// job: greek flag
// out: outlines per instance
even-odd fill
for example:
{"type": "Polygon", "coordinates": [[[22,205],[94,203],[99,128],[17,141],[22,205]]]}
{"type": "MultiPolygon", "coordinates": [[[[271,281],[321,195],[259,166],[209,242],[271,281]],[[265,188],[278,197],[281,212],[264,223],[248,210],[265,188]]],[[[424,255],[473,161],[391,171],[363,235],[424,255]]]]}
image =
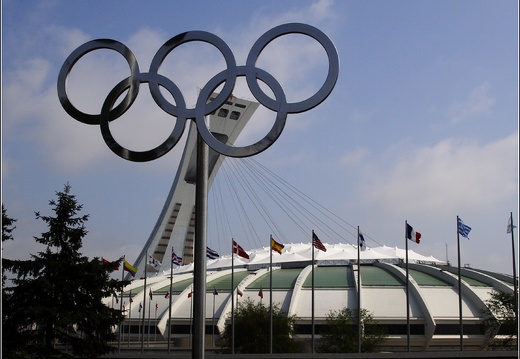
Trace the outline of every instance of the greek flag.
{"type": "Polygon", "coordinates": [[[472,228],[464,224],[462,220],[459,217],[458,219],[458,233],[464,237],[469,239],[469,237],[468,236],[472,228]]]}
{"type": "Polygon", "coordinates": [[[215,251],[211,249],[208,246],[207,249],[207,258],[210,259],[215,259],[219,258],[219,254],[215,251]]]}

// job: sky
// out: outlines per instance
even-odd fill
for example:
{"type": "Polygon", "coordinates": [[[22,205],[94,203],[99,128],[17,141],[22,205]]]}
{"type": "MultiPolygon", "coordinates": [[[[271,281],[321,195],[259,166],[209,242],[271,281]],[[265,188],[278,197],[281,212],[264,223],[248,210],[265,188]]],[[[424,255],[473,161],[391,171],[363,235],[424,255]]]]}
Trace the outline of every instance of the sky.
{"type": "MultiPolygon", "coordinates": [[[[91,257],[136,259],[154,227],[176,173],[182,150],[182,142],[158,160],[144,163],[128,162],[111,152],[102,139],[98,126],[78,123],[63,110],[57,97],[57,76],[64,61],[73,50],[88,41],[103,38],[114,39],[128,46],[137,58],[141,72],[147,72],[153,56],[165,41],[185,31],[202,30],[218,35],[232,49],[238,65],[244,65],[253,42],[276,25],[295,22],[309,24],[323,31],[334,42],[340,58],[340,73],[334,90],[322,104],[304,113],[289,115],[283,133],[269,149],[251,158],[351,225],[336,238],[320,232],[322,243],[353,242],[352,234],[357,225],[370,240],[367,244],[404,247],[404,221],[422,234],[421,244],[410,243],[410,250],[456,264],[457,252],[456,216],[472,228],[469,240],[461,237],[461,262],[477,268],[512,273],[511,236],[505,232],[510,213],[518,224],[518,1],[450,1],[274,1],[130,1],[2,0],[2,201],[10,217],[17,219],[14,240],[3,244],[3,257],[25,259],[40,249],[33,239],[48,229],[34,214],[52,215],[49,201],[69,183],[85,214],[90,214],[82,253],[91,257]]],[[[315,40],[303,35],[285,35],[271,42],[260,55],[256,65],[272,74],[281,85],[289,102],[309,98],[323,83],[328,66],[326,54],[315,40]]],[[[110,50],[97,50],[81,58],[68,75],[67,92],[75,106],[87,113],[99,113],[108,92],[130,73],[124,58],[110,50]]],[[[161,66],[161,72],[178,85],[188,105],[195,104],[199,90],[216,74],[226,68],[219,51],[208,43],[192,42],[173,50],[161,66]]],[[[153,148],[171,129],[172,118],[156,105],[144,83],[135,104],[111,126],[118,141],[134,150],[153,148]]],[[[271,229],[255,223],[258,238],[243,236],[237,218],[228,211],[228,231],[247,251],[267,245],[271,229]]],[[[237,142],[241,146],[263,138],[275,116],[261,105],[237,142]]],[[[215,181],[222,188],[243,170],[244,160],[228,159],[215,181]]],[[[285,241],[308,242],[311,238],[292,228],[291,220],[275,215],[285,241]]],[[[227,237],[217,234],[219,226],[209,224],[208,245],[223,254],[230,253],[227,237]]],[[[209,195],[209,222],[223,213],[218,208],[216,183],[209,195]]],[[[233,94],[238,97],[254,99],[243,78],[238,78],[233,94]]],[[[268,212],[276,213],[276,204],[268,204],[268,212]]],[[[261,216],[251,212],[249,217],[256,222],[261,216]]],[[[311,228],[320,228],[318,223],[306,223],[311,228]]]]}

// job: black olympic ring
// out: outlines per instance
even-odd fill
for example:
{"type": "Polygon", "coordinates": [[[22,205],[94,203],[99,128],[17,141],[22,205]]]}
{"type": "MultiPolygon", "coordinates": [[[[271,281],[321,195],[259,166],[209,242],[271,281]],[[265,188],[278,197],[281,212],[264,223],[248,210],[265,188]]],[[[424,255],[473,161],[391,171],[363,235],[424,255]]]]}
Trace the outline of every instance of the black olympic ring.
{"type": "Polygon", "coordinates": [[[243,157],[252,156],[263,151],[273,144],[280,135],[285,125],[287,115],[291,113],[300,113],[314,108],[327,98],[335,86],[339,73],[339,58],[334,44],[323,32],[313,26],[297,23],[291,23],[278,26],[264,33],[253,45],[248,55],[245,66],[237,66],[233,53],[226,43],[216,35],[202,31],[191,31],[180,34],[167,41],[157,52],[152,60],[149,73],[140,73],[136,58],[129,48],[117,41],[109,39],[99,39],[90,41],[80,46],[69,55],[60,69],[57,86],[59,100],[66,112],[75,119],[86,124],[100,125],[102,136],[108,147],[119,156],[130,161],[143,162],[157,159],[171,150],[181,138],[188,118],[194,120],[201,137],[211,148],[221,154],[232,157],[243,157]],[[322,86],[314,95],[300,102],[288,103],[284,92],[278,81],[266,71],[255,66],[261,52],[268,44],[277,38],[291,33],[304,34],[318,41],[326,51],[329,61],[328,74],[322,86]],[[253,144],[241,147],[232,146],[219,141],[208,128],[205,122],[205,117],[223,105],[234,89],[236,77],[244,76],[251,92],[258,102],[267,108],[276,112],[276,119],[271,129],[265,137],[253,144]],[[96,49],[109,49],[120,53],[126,60],[130,69],[130,76],[118,83],[108,94],[102,106],[100,114],[88,114],[79,110],[70,102],[66,90],[66,80],[72,68],[81,57],[96,49]],[[152,97],[159,107],[167,113],[177,118],[174,128],[166,140],[155,148],[145,151],[132,151],[120,145],[111,134],[109,123],[121,116],[129,109],[137,97],[141,83],[148,83],[152,97]],[[158,70],[168,54],[180,45],[192,41],[200,41],[208,43],[216,47],[224,57],[227,68],[210,79],[200,92],[195,107],[191,109],[186,108],[185,100],[178,86],[165,76],[159,74],[158,70]],[[275,100],[268,96],[259,86],[258,79],[267,85],[274,94],[275,100]],[[161,92],[159,86],[168,91],[175,100],[175,105],[168,101],[161,92]],[[207,102],[214,90],[224,83],[223,88],[215,98],[207,102]],[[126,90],[127,94],[117,106],[113,107],[117,100],[126,90]]]}

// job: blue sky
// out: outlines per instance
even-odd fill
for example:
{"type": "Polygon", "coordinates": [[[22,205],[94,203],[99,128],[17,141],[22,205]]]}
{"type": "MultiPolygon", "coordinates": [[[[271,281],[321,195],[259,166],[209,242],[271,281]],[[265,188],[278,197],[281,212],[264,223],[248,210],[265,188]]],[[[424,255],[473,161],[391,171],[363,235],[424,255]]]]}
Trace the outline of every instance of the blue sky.
{"type": "MultiPolygon", "coordinates": [[[[254,159],[381,244],[402,247],[405,219],[423,235],[421,244],[409,247],[422,254],[445,259],[447,247],[450,261],[456,265],[456,215],[473,228],[469,240],[462,242],[462,261],[475,267],[511,273],[511,241],[505,230],[510,211],[518,223],[518,4],[515,0],[491,1],[222,1],[214,2],[190,1],[2,1],[2,201],[11,217],[18,219],[14,242],[4,244],[3,256],[22,259],[39,250],[32,238],[46,230],[34,217],[35,210],[49,215],[48,201],[68,182],[89,217],[83,254],[114,259],[125,254],[130,261],[136,258],[154,226],[175,175],[182,147],[178,146],[159,160],[148,163],[132,163],[115,156],[105,145],[97,127],[84,125],[70,118],[60,106],[55,88],[59,69],[70,52],[88,40],[110,37],[127,45],[137,57],[142,72],[146,71],[155,52],[170,38],[187,30],[206,30],[219,36],[231,47],[239,65],[243,65],[250,47],[261,34],[277,25],[297,21],[315,26],[330,36],[340,55],[341,71],[335,89],[323,104],[305,113],[290,116],[278,142],[254,159]]],[[[290,101],[310,96],[322,83],[327,66],[326,57],[317,44],[302,36],[291,35],[270,44],[257,64],[276,76],[290,101]]],[[[83,58],[71,72],[68,84],[72,101],[87,112],[98,112],[107,93],[129,73],[123,58],[107,50],[83,58]]],[[[224,66],[211,46],[191,42],[165,61],[164,68],[182,90],[188,104],[195,103],[197,91],[224,66]]],[[[122,141],[137,149],[148,146],[169,127],[168,117],[156,106],[143,86],[140,96],[121,124],[114,124],[122,141]]],[[[261,109],[244,132],[244,143],[262,137],[273,116],[261,109]]],[[[240,235],[240,229],[231,229],[231,234],[247,250],[266,245],[270,231],[258,223],[258,234],[266,243],[240,235]]],[[[207,243],[222,253],[229,252],[226,240],[211,231],[207,243]]],[[[286,237],[296,242],[309,240],[280,217],[279,227],[287,227],[286,237]]],[[[238,97],[252,98],[240,79],[234,92],[238,97]]],[[[322,235],[322,242],[334,243],[339,240],[322,235]]],[[[354,242],[346,232],[345,241],[354,242]]]]}

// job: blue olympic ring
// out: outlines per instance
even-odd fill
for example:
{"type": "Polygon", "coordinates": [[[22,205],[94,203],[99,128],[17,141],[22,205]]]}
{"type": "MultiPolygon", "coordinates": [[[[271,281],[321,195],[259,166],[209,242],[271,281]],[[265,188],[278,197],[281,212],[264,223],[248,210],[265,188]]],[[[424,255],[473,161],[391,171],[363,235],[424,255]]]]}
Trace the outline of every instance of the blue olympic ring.
{"type": "Polygon", "coordinates": [[[99,125],[104,141],[111,150],[122,158],[137,162],[144,162],[159,158],[171,150],[181,138],[188,118],[194,120],[201,137],[211,148],[221,154],[232,157],[243,157],[252,156],[263,151],[273,144],[282,132],[288,114],[304,112],[317,106],[327,98],[335,86],[339,73],[339,58],[334,44],[323,32],[309,25],[297,23],[291,23],[278,26],[264,33],[253,45],[248,55],[245,66],[237,66],[233,53],[226,43],[216,35],[202,31],[191,31],[180,34],[167,41],[157,52],[152,60],[149,73],[140,73],[136,58],[129,48],[117,41],[108,39],[99,39],[90,41],[80,46],[69,55],[62,66],[58,78],[57,86],[59,99],[62,106],[70,116],[85,124],[99,125]],[[304,34],[318,41],[326,51],[329,61],[329,68],[327,76],[322,86],[314,95],[300,102],[288,103],[284,91],[279,83],[272,75],[255,65],[263,49],[276,38],[291,33],[304,34]],[[253,144],[241,147],[236,147],[220,142],[211,132],[205,122],[205,117],[223,105],[234,89],[236,78],[244,75],[251,92],[258,102],[267,108],[276,112],[276,119],[271,129],[265,137],[253,144]],[[109,49],[120,53],[126,60],[130,69],[130,76],[118,83],[109,93],[102,106],[100,114],[88,114],[79,110],[70,102],[66,90],[66,80],[76,62],[86,54],[97,49],[109,49]],[[177,118],[174,128],[166,140],[155,148],[145,151],[132,151],[120,145],[111,134],[109,123],[121,116],[128,110],[137,97],[141,83],[148,83],[152,98],[163,111],[177,118]],[[193,41],[200,41],[208,43],[216,47],[224,57],[227,68],[209,80],[200,92],[195,107],[191,109],[186,108],[185,100],[178,86],[166,77],[158,73],[160,67],[169,53],[182,44],[193,41]],[[274,99],[268,96],[259,86],[258,79],[267,85],[274,94],[274,99]],[[168,101],[160,91],[160,86],[167,90],[174,99],[175,105],[168,101]],[[219,94],[208,103],[210,96],[221,84],[224,84],[219,94]],[[127,92],[122,101],[114,108],[116,101],[125,91],[127,92]]]}

